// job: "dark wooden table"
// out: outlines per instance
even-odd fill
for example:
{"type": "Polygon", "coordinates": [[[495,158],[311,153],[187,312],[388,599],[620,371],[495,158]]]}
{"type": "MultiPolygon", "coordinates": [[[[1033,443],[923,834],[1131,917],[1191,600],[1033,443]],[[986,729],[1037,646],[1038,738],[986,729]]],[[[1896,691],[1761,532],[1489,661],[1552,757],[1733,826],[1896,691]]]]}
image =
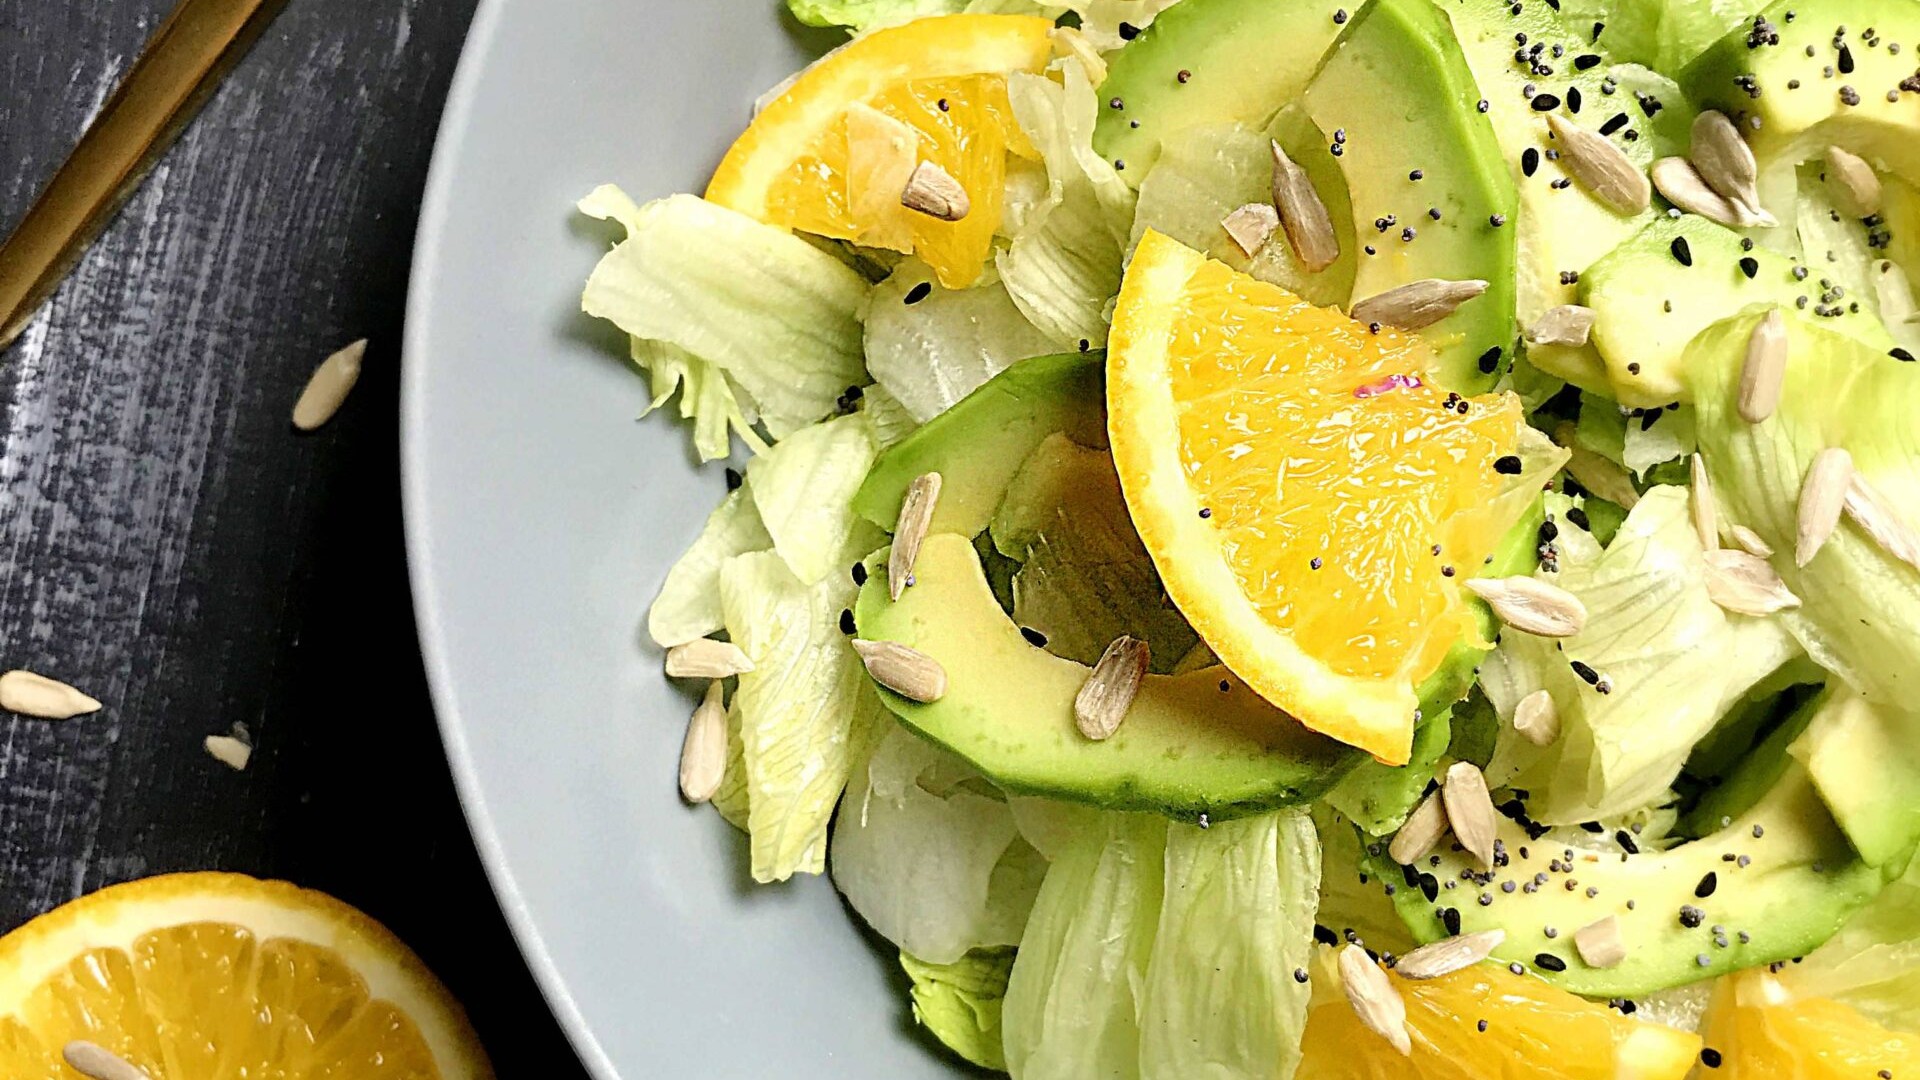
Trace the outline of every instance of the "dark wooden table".
{"type": "MultiPolygon", "coordinates": [[[[583,1076],[542,1002],[504,926],[460,814],[425,692],[404,569],[397,473],[398,348],[416,214],[442,104],[476,0],[293,0],[19,342],[0,354],[0,668],[25,667],[77,684],[107,704],[100,714],[59,724],[0,715],[0,930],[102,885],[170,870],[223,869],[291,879],[359,905],[409,941],[465,1001],[503,1076],[583,1076]],[[334,424],[313,437],[293,434],[287,414],[315,363],[357,337],[371,338],[364,379],[334,424]],[[250,769],[238,774],[203,753],[201,739],[245,722],[257,746],[250,769]]],[[[172,0],[0,0],[0,232],[16,222],[172,0]]]]}

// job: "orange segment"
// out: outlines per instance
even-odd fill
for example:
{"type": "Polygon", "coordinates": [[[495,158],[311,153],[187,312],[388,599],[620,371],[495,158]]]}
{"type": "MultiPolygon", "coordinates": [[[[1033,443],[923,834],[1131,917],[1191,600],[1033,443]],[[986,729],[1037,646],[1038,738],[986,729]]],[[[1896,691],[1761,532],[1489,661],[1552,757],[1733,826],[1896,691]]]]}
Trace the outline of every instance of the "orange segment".
{"type": "Polygon", "coordinates": [[[1343,995],[1332,949],[1321,949],[1315,965],[1313,1001],[1303,1039],[1303,1059],[1297,1075],[1318,1080],[1682,1080],[1693,1066],[1701,1041],[1698,1036],[1636,1020],[1553,987],[1533,976],[1515,975],[1503,967],[1485,963],[1435,979],[1414,981],[1388,973],[1405,1004],[1413,1054],[1403,1058],[1387,1041],[1363,1025],[1343,995]]]}
{"type": "Polygon", "coordinates": [[[1846,1004],[1826,998],[1796,999],[1764,970],[1756,969],[1723,978],[1716,986],[1706,1017],[1706,1045],[1710,1059],[1716,1054],[1720,1065],[1699,1075],[1734,1080],[1771,1080],[1790,1077],[1796,1080],[1871,1080],[1876,1077],[1920,1077],[1920,1036],[1883,1028],[1846,1004]]]}
{"type": "Polygon", "coordinates": [[[1034,16],[962,14],[919,19],[858,38],[815,64],[761,112],[724,157],[706,192],[707,199],[770,223],[861,243],[872,232],[888,241],[881,246],[910,246],[934,271],[944,286],[971,285],[991,253],[992,236],[999,223],[1007,149],[1030,154],[1007,105],[1004,75],[1011,71],[1038,71],[1049,60],[1051,20],[1034,16]],[[848,110],[861,103],[912,131],[914,158],[939,164],[967,190],[973,209],[959,222],[947,223],[896,208],[886,214],[912,215],[910,245],[893,245],[904,220],[863,220],[852,211],[858,200],[849,183],[855,151],[849,144],[848,110]]]}
{"type": "Polygon", "coordinates": [[[1141,241],[1122,286],[1109,343],[1108,394],[1110,438],[1129,509],[1173,600],[1220,659],[1261,694],[1311,727],[1399,765],[1410,753],[1416,686],[1472,626],[1459,583],[1474,574],[1510,522],[1509,480],[1493,464],[1516,450],[1523,420],[1519,401],[1508,394],[1462,399],[1433,386],[1431,350],[1418,336],[1369,327],[1213,261],[1151,231],[1141,241]]]}

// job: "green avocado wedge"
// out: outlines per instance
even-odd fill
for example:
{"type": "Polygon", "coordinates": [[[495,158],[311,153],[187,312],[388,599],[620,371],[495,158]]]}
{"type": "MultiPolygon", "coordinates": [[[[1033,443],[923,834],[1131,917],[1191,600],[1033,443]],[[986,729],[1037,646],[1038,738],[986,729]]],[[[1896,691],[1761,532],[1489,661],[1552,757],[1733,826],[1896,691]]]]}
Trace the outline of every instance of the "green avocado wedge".
{"type": "Polygon", "coordinates": [[[854,610],[862,638],[898,642],[930,656],[946,670],[948,690],[939,700],[922,705],[882,689],[884,703],[909,727],[960,755],[1011,793],[1052,796],[1113,809],[1157,812],[1183,820],[1222,819],[1305,802],[1321,794],[1359,760],[1360,753],[1309,731],[1260,698],[1221,666],[1177,676],[1148,675],[1118,732],[1105,741],[1088,740],[1076,727],[1072,705],[1090,669],[1030,644],[995,601],[969,539],[949,533],[928,536],[915,562],[915,584],[897,601],[889,601],[882,556],[870,560],[871,573],[854,610]]]}

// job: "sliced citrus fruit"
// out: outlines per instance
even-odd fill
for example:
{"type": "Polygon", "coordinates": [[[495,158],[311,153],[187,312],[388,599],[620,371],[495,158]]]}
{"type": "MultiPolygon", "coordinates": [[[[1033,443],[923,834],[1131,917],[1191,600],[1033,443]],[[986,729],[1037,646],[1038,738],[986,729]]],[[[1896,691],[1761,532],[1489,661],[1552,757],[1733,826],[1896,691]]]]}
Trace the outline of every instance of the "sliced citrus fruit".
{"type": "Polygon", "coordinates": [[[726,154],[709,185],[705,198],[767,222],[820,235],[916,253],[948,288],[972,284],[989,256],[1001,213],[1007,150],[1032,156],[1007,101],[1006,73],[1039,70],[1050,58],[1052,21],[1036,16],[961,14],[923,18],[860,37],[808,69],[760,113],[726,154]],[[938,165],[965,190],[971,205],[964,217],[952,222],[905,209],[899,201],[908,176],[920,161],[938,165]]]}
{"type": "Polygon", "coordinates": [[[1526,503],[1508,497],[1523,421],[1519,401],[1506,393],[1462,399],[1433,385],[1431,351],[1419,336],[1365,325],[1242,274],[1151,231],[1142,238],[1124,279],[1108,343],[1109,436],[1129,510],[1173,600],[1220,659],[1260,693],[1307,725],[1397,765],[1406,762],[1414,729],[1415,687],[1474,626],[1459,583],[1473,575],[1526,503]]]}
{"type": "Polygon", "coordinates": [[[1412,1054],[1403,1057],[1388,1041],[1364,1025],[1342,992],[1333,949],[1321,948],[1316,955],[1313,996],[1303,1040],[1299,1076],[1327,1080],[1683,1080],[1694,1065],[1702,1040],[1696,1035],[1631,1018],[1551,986],[1536,977],[1516,974],[1497,964],[1483,963],[1430,980],[1406,980],[1389,971],[1389,980],[1405,1004],[1412,1054]]]}
{"type": "Polygon", "coordinates": [[[13,1080],[74,1080],[63,1055],[112,1055],[155,1080],[237,1080],[269,1077],[299,1080],[481,1080],[494,1074],[459,1005],[410,950],[377,922],[336,900],[295,886],[230,874],[198,873],[163,876],[111,887],[64,905],[0,939],[0,1075],[13,1080]]]}
{"type": "Polygon", "coordinates": [[[1716,985],[1706,1015],[1706,1048],[1702,1051],[1704,1068],[1698,1075],[1743,1080],[1755,1080],[1791,1077],[1795,1080],[1872,1080],[1876,1077],[1920,1077],[1920,1035],[1886,1029],[1844,1003],[1828,998],[1796,998],[1764,969],[1755,969],[1722,978],[1716,985]]]}

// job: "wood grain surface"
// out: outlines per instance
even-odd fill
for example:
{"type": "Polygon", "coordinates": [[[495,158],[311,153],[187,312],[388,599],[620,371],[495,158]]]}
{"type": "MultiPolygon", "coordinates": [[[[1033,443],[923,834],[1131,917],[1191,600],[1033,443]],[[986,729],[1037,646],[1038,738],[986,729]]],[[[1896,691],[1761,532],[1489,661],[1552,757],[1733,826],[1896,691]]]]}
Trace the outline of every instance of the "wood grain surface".
{"type": "MultiPolygon", "coordinates": [[[[358,904],[413,944],[466,1003],[503,1076],[584,1076],[539,998],[489,893],[455,799],[424,689],[401,548],[397,454],[398,348],[414,224],[439,114],[475,0],[293,0],[15,346],[0,355],[0,668],[25,667],[72,682],[107,703],[102,713],[60,724],[0,715],[0,930],[102,885],[168,870],[223,869],[287,878],[358,904]],[[314,436],[294,434],[288,412],[314,366],[335,348],[361,336],[372,340],[362,381],[335,422],[314,436]],[[257,745],[250,769],[238,774],[203,753],[201,739],[245,723],[257,745]]],[[[0,231],[16,221],[169,6],[168,0],[0,0],[0,231]]]]}

